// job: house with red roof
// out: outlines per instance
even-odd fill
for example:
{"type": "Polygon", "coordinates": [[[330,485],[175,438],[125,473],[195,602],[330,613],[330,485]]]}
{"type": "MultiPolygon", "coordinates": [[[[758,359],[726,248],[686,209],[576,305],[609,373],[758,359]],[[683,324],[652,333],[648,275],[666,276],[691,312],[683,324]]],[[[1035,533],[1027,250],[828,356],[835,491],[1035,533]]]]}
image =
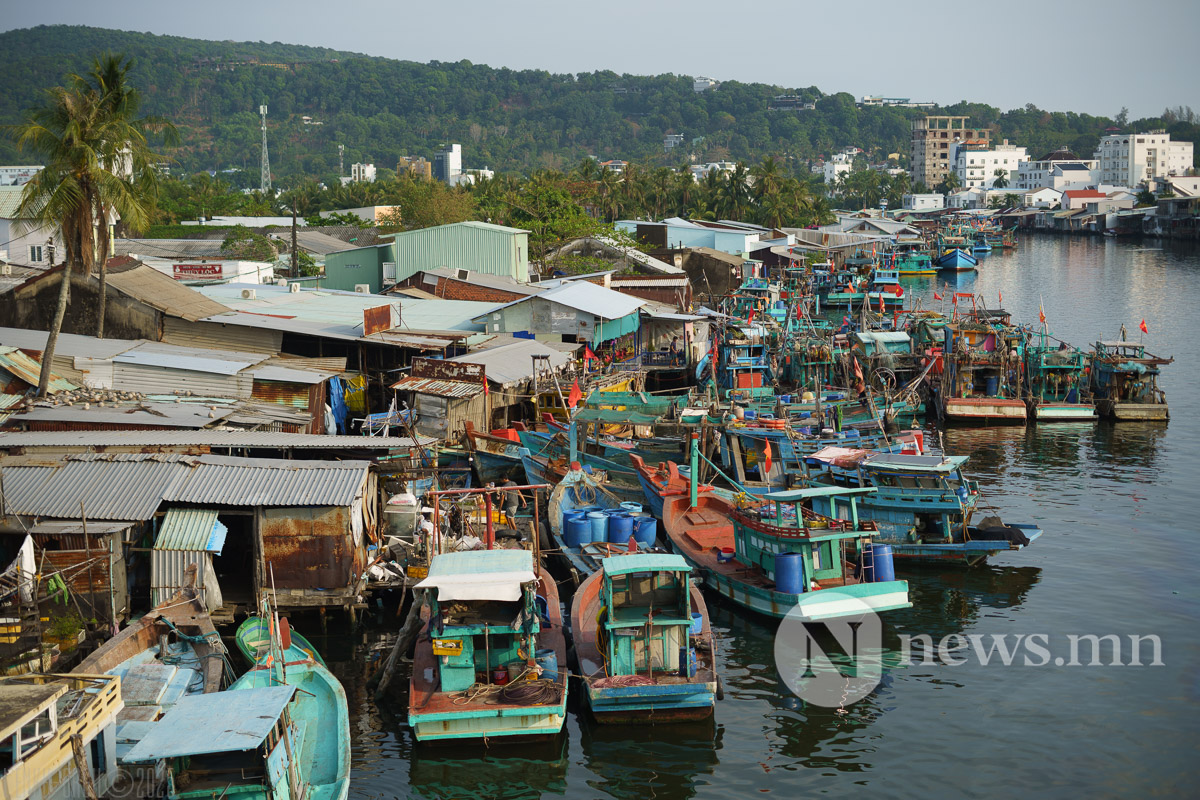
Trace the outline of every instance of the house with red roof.
{"type": "Polygon", "coordinates": [[[1093,189],[1082,189],[1078,190],[1068,190],[1063,193],[1061,204],[1063,210],[1072,210],[1084,208],[1089,202],[1093,203],[1107,198],[1106,193],[1093,189]]]}

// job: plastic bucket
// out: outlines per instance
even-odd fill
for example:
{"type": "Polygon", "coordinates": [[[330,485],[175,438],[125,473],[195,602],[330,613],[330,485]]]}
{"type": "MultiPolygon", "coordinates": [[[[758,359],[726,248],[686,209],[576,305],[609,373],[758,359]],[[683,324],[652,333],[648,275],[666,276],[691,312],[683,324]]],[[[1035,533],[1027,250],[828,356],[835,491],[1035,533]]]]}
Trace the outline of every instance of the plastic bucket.
{"type": "Polygon", "coordinates": [[[564,527],[564,538],[567,546],[573,548],[579,548],[584,544],[591,541],[591,521],[585,518],[568,518],[564,527]]]}
{"type": "Polygon", "coordinates": [[[492,676],[492,682],[496,685],[506,685],[509,681],[509,676],[507,668],[503,667],[493,669],[492,676]]]}
{"type": "Polygon", "coordinates": [[[736,552],[735,548],[729,547],[722,547],[717,556],[718,563],[727,563],[734,560],[736,552]]]}
{"type": "Polygon", "coordinates": [[[873,542],[868,550],[871,565],[872,577],[872,582],[888,582],[896,580],[895,576],[892,546],[873,542]]]}
{"type": "Polygon", "coordinates": [[[607,534],[609,525],[609,515],[602,511],[592,511],[587,514],[587,521],[590,527],[589,537],[589,541],[596,542],[604,542],[607,534]]]}
{"type": "Polygon", "coordinates": [[[750,409],[746,409],[744,412],[744,419],[749,420],[756,419],[757,415],[757,411],[750,409]]]}
{"type": "Polygon", "coordinates": [[[635,502],[627,501],[620,504],[621,509],[631,514],[640,514],[643,508],[641,504],[635,502]]]}
{"type": "Polygon", "coordinates": [[[636,526],[633,535],[639,546],[647,547],[653,547],[657,538],[657,520],[651,516],[636,517],[636,526]]]}
{"type": "Polygon", "coordinates": [[[787,405],[791,403],[792,399],[791,395],[781,395],[779,399],[783,404],[787,405]]]}
{"type": "Polygon", "coordinates": [[[799,594],[805,591],[803,555],[798,553],[780,553],[775,555],[775,582],[777,591],[789,594],[799,594]]]}
{"type": "Polygon", "coordinates": [[[633,518],[625,514],[611,514],[608,519],[607,542],[615,544],[628,544],[629,541],[633,534],[633,518]]]}
{"type": "Polygon", "coordinates": [[[997,376],[990,376],[985,379],[985,394],[992,397],[998,393],[999,379],[997,376]]]}
{"type": "Polygon", "coordinates": [[[541,678],[547,680],[556,681],[558,676],[558,665],[556,652],[552,649],[545,649],[536,651],[535,656],[535,661],[537,665],[541,670],[541,678]]]}
{"type": "Polygon", "coordinates": [[[691,624],[688,632],[693,635],[697,635],[701,633],[703,629],[703,615],[699,613],[691,613],[691,624]]]}

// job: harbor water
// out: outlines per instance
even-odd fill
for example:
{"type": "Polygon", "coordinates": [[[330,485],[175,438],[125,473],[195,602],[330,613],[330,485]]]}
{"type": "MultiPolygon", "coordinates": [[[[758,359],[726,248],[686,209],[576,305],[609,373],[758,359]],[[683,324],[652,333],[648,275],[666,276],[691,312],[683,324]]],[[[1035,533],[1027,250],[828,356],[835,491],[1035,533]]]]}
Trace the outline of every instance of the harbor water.
{"type": "Polygon", "coordinates": [[[404,722],[405,706],[371,702],[363,636],[322,643],[348,688],[354,744],[351,798],[688,798],[848,796],[862,792],[889,797],[1194,796],[1200,783],[1200,624],[1200,570],[1196,547],[1200,516],[1200,332],[1195,321],[1200,292],[1200,252],[1163,242],[1024,236],[1016,249],[982,257],[979,274],[915,279],[905,284],[927,307],[948,309],[952,292],[972,292],[1012,312],[1018,322],[1035,324],[1042,304],[1052,334],[1086,349],[1098,339],[1143,338],[1151,352],[1176,358],[1161,381],[1171,407],[1170,424],[1111,423],[947,430],[942,437],[947,452],[971,455],[970,470],[988,503],[1008,522],[1035,522],[1047,532],[1031,548],[993,558],[986,567],[904,568],[914,607],[885,615],[885,646],[898,649],[902,636],[929,635],[935,643],[952,634],[1012,643],[1014,636],[1044,635],[1051,663],[984,663],[962,639],[956,665],[919,658],[887,668],[880,685],[869,697],[839,710],[803,704],[780,681],[773,662],[774,623],[712,599],[710,603],[725,691],[712,723],[699,726],[597,726],[575,709],[562,739],[552,745],[484,750],[472,747],[418,748],[404,722]],[[1156,636],[1161,642],[1161,666],[1143,642],[1140,666],[1090,665],[1090,646],[1072,667],[1066,636],[1122,636],[1124,663],[1132,659],[1128,636],[1156,636]],[[1144,317],[1150,334],[1137,330],[1144,317]]]}

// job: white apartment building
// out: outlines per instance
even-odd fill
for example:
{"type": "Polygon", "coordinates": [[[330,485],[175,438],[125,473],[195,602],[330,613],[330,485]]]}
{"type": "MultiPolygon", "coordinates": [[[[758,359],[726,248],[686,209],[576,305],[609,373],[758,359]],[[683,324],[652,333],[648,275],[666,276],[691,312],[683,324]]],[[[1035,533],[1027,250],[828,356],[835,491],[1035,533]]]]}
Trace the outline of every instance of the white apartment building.
{"type": "Polygon", "coordinates": [[[693,91],[697,93],[702,93],[717,86],[718,82],[713,79],[706,77],[696,77],[693,81],[693,91]]]}
{"type": "Polygon", "coordinates": [[[365,182],[370,183],[376,181],[376,168],[374,164],[354,163],[351,167],[351,182],[365,182]]]}
{"type": "Polygon", "coordinates": [[[438,180],[453,185],[455,178],[462,173],[462,150],[460,144],[450,144],[435,153],[433,168],[433,175],[438,180]]]}
{"type": "Polygon", "coordinates": [[[1100,179],[1096,161],[1081,159],[1068,150],[1057,150],[1038,159],[1025,161],[1020,164],[1016,174],[1011,182],[1014,187],[1028,191],[1051,187],[1059,192],[1096,185],[1100,179]]]}
{"type": "Polygon", "coordinates": [[[1002,169],[1009,184],[1013,184],[1013,175],[1018,169],[1020,164],[1028,159],[1026,148],[1010,145],[1007,139],[990,149],[973,149],[977,146],[956,143],[951,145],[954,170],[958,176],[962,188],[991,188],[997,179],[996,170],[1002,169]]]}
{"type": "Polygon", "coordinates": [[[1189,142],[1172,142],[1170,135],[1161,130],[1142,133],[1119,134],[1102,137],[1096,155],[1099,163],[1100,182],[1134,187],[1145,181],[1177,175],[1182,175],[1193,166],[1193,144],[1189,142]]]}
{"type": "Polygon", "coordinates": [[[850,172],[853,164],[853,156],[844,152],[833,155],[829,160],[825,162],[823,170],[824,177],[824,181],[827,185],[836,183],[841,175],[850,172]]]}
{"type": "Polygon", "coordinates": [[[925,194],[905,194],[902,198],[902,207],[907,210],[923,211],[928,210],[938,210],[945,207],[945,199],[942,194],[934,193],[929,193],[925,194]]]}

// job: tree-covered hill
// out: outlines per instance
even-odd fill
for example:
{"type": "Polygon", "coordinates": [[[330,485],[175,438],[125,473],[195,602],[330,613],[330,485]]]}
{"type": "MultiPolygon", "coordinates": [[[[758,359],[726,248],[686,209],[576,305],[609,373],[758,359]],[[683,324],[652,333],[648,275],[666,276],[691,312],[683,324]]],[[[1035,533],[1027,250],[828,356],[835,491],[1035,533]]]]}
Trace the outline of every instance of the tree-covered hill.
{"type": "MultiPolygon", "coordinates": [[[[345,165],[364,160],[392,170],[401,155],[430,157],[443,141],[463,144],[465,166],[527,173],[540,168],[568,169],[586,155],[676,166],[688,159],[759,161],[767,155],[779,156],[789,171],[805,173],[809,162],[851,144],[864,148],[875,161],[898,152],[906,162],[911,118],[922,112],[893,108],[858,108],[850,94],[824,94],[815,87],[785,87],[729,81],[705,93],[694,93],[689,75],[636,76],[605,72],[566,74],[489,67],[468,62],[422,64],[304,46],[259,42],[220,42],[75,26],[45,26],[0,34],[0,47],[7,57],[0,63],[0,124],[16,123],[45,88],[60,83],[65,73],[83,70],[93,57],[107,51],[136,57],[131,80],[145,92],[145,112],[170,117],[180,129],[184,146],[174,153],[178,172],[243,168],[246,183],[257,184],[260,138],[258,104],[268,103],[271,162],[276,181],[287,185],[306,175],[328,180],[338,172],[338,143],[345,145],[345,165]],[[817,103],[815,110],[775,109],[777,96],[794,96],[817,103]],[[662,142],[666,133],[683,134],[685,145],[665,154],[662,142]],[[303,114],[322,124],[303,124],[303,114]]],[[[1087,156],[1112,119],[1028,108],[1005,112],[987,105],[965,103],[939,111],[972,115],[974,123],[994,125],[996,139],[1007,138],[1037,154],[1065,146],[1087,156]]],[[[1196,139],[1197,125],[1185,120],[1141,120],[1130,124],[1139,129],[1167,126],[1177,138],[1196,139]]],[[[0,163],[23,161],[9,141],[1,141],[0,163]]]]}

